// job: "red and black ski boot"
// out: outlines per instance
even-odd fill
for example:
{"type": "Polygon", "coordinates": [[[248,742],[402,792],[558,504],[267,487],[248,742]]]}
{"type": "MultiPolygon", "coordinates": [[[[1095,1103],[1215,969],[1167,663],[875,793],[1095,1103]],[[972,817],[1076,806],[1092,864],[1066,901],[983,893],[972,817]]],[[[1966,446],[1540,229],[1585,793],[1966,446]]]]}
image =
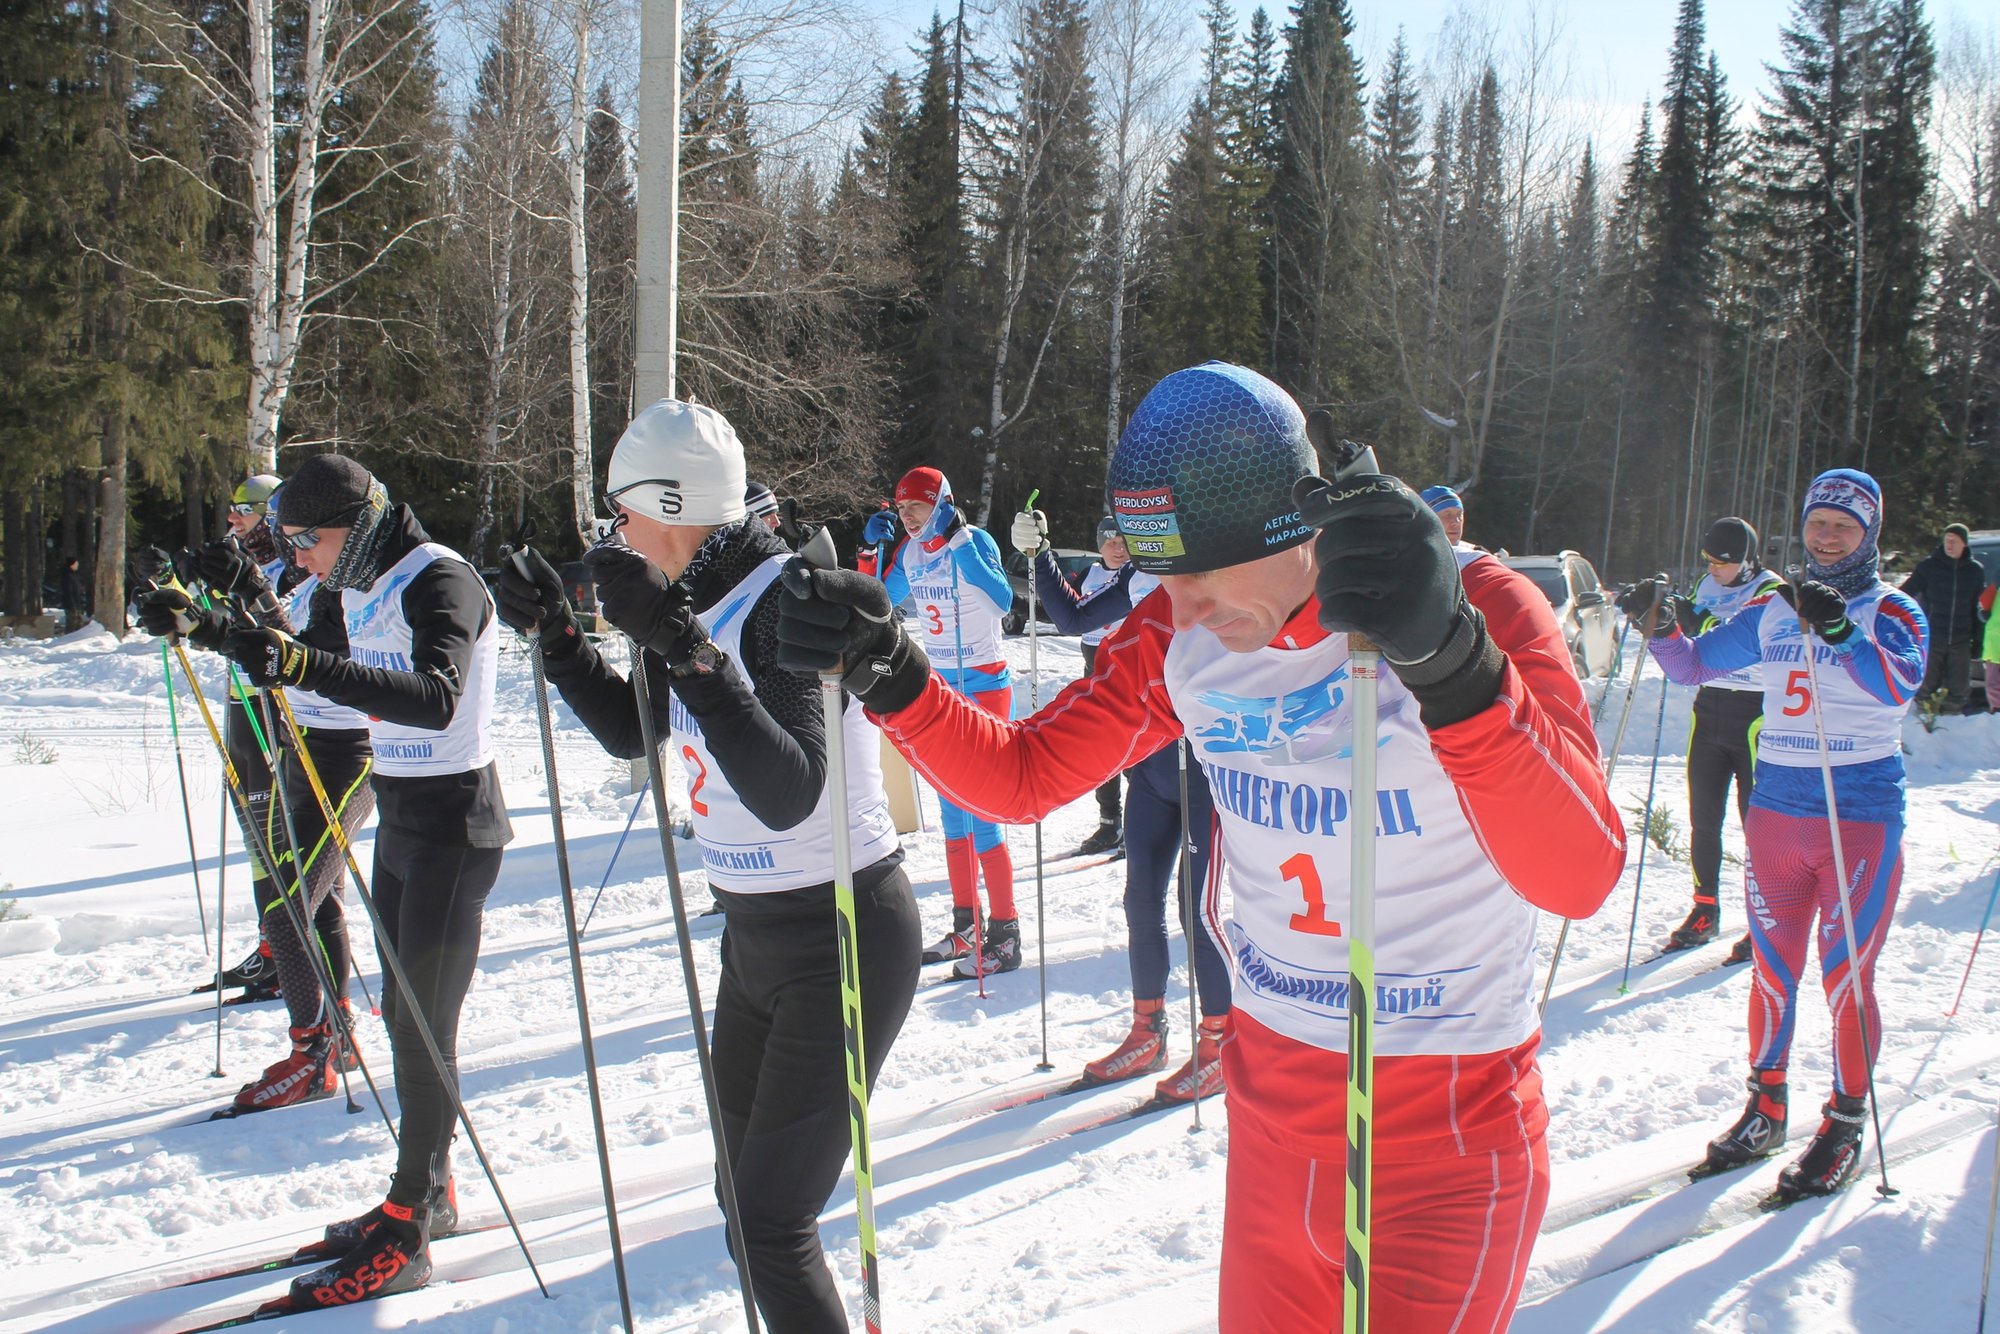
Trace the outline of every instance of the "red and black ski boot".
{"type": "Polygon", "coordinates": [[[428,1251],[430,1211],[426,1204],[402,1205],[388,1200],[364,1218],[373,1218],[354,1247],[324,1267],[293,1280],[288,1296],[291,1310],[308,1310],[351,1304],[421,1287],[431,1278],[432,1266],[428,1251]]]}
{"type": "Polygon", "coordinates": [[[1730,1171],[1776,1153],[1785,1143],[1788,1126],[1788,1089],[1785,1070],[1755,1070],[1747,1082],[1751,1095],[1743,1113],[1727,1132],[1709,1142],[1704,1163],[1694,1169],[1694,1175],[1701,1176],[1730,1171]]]}
{"type": "Polygon", "coordinates": [[[951,961],[967,957],[973,952],[979,929],[976,909],[954,907],[952,929],[938,941],[926,948],[921,955],[921,963],[926,965],[951,961]]]}
{"type": "Polygon", "coordinates": [[[1750,962],[1755,952],[1751,936],[1746,932],[1733,946],[1722,962],[1726,966],[1733,966],[1750,962]]]}
{"type": "MultiPolygon", "coordinates": [[[[364,1214],[329,1225],[325,1228],[322,1242],[315,1244],[311,1249],[329,1256],[345,1255],[361,1245],[385,1216],[386,1202],[364,1214]]],[[[432,1237],[446,1236],[456,1231],[459,1220],[454,1178],[447,1178],[443,1187],[432,1191],[429,1213],[428,1235],[432,1237]]]]}
{"type": "Polygon", "coordinates": [[[1866,1103],[1864,1097],[1835,1094],[1825,1106],[1821,1127],[1804,1152],[1780,1173],[1778,1194],[1787,1200],[1830,1195],[1846,1187],[1858,1175],[1862,1165],[1863,1130],[1866,1122],[1866,1103]]]}
{"type": "Polygon", "coordinates": [[[1661,947],[1661,953],[1677,952],[1712,942],[1717,939],[1719,931],[1719,912],[1716,903],[1697,900],[1682,924],[1673,931],[1661,947]]]}
{"type": "Polygon", "coordinates": [[[1113,1083],[1164,1069],[1166,1057],[1165,1041],[1168,1028],[1163,999],[1135,1000],[1132,1027],[1117,1049],[1108,1055],[1086,1064],[1082,1083],[1087,1085],[1113,1083]]]}
{"type": "Polygon", "coordinates": [[[260,1077],[243,1086],[235,1096],[233,1109],[238,1113],[262,1111],[331,1096],[339,1088],[335,1051],[336,1041],[327,1020],[311,1027],[289,1029],[293,1048],[288,1056],[266,1068],[260,1077]]]}
{"type": "Polygon", "coordinates": [[[1163,1102],[1183,1103],[1208,1098],[1225,1090],[1221,1060],[1221,1044],[1226,1023],[1226,1018],[1212,1016],[1202,1018],[1194,1053],[1182,1068],[1156,1086],[1156,1097],[1163,1102]]]}

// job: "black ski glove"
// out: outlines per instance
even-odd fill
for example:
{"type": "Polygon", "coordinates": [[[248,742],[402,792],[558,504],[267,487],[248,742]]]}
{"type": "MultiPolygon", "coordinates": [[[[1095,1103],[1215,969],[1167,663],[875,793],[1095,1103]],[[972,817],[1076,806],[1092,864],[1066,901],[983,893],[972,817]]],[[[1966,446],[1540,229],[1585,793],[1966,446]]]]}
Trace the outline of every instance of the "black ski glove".
{"type": "Polygon", "coordinates": [[[278,629],[261,627],[228,631],[222,642],[221,651],[235,661],[252,684],[260,688],[297,685],[311,690],[313,680],[324,666],[334,660],[333,656],[303,644],[278,629]]]}
{"type": "Polygon", "coordinates": [[[1689,638],[1694,638],[1705,632],[1707,617],[1700,612],[1691,598],[1677,596],[1672,599],[1675,621],[1683,635],[1689,638]]]}
{"type": "Polygon", "coordinates": [[[1679,623],[1679,603],[1683,601],[1672,594],[1669,577],[1662,573],[1635,583],[1618,597],[1616,604],[1632,624],[1653,638],[1666,638],[1675,633],[1679,623]]]}
{"type": "Polygon", "coordinates": [[[538,631],[544,658],[564,658],[575,652],[582,641],[581,631],[564,593],[559,574],[539,552],[531,547],[524,547],[504,556],[491,582],[498,614],[505,625],[523,634],[538,631]]]}
{"type": "Polygon", "coordinates": [[[878,714],[893,713],[911,704],[922,692],[931,672],[927,657],[905,632],[881,582],[870,576],[844,569],[815,569],[800,557],[786,565],[782,578],[787,595],[780,599],[778,664],[805,676],[842,669],[842,686],[878,714]]]}
{"type": "Polygon", "coordinates": [[[254,602],[270,590],[269,580],[234,538],[224,538],[207,543],[201,549],[197,557],[201,577],[215,593],[225,597],[239,597],[248,602],[254,602]]]}
{"type": "Polygon", "coordinates": [[[181,588],[153,589],[140,594],[136,601],[139,623],[148,633],[159,636],[179,636],[207,651],[220,651],[228,630],[227,619],[218,611],[201,609],[181,588]]]}
{"type": "Polygon", "coordinates": [[[132,573],[139,582],[157,583],[174,570],[172,556],[163,548],[155,545],[148,545],[140,548],[132,555],[129,562],[132,573]]]}
{"type": "Polygon", "coordinates": [[[1804,580],[1797,583],[1782,583],[1775,592],[1797,612],[1799,617],[1830,645],[1843,643],[1853,635],[1855,627],[1846,615],[1846,600],[1836,589],[1820,581],[1804,580]]]}
{"type": "Polygon", "coordinates": [[[594,575],[601,610],[605,619],[642,646],[659,655],[673,672],[687,669],[696,650],[710,643],[709,636],[692,609],[692,594],[683,583],[668,581],[664,573],[631,547],[604,543],[588,551],[585,558],[594,575]]]}

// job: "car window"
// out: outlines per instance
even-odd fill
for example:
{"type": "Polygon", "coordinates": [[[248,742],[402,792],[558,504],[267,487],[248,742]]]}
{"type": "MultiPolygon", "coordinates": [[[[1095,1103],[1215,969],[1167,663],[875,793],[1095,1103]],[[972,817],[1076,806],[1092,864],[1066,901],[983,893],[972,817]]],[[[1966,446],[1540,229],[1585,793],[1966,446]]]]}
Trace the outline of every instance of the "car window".
{"type": "Polygon", "coordinates": [[[1987,583],[1992,585],[2000,581],[2000,538],[1975,538],[1969,545],[1971,555],[1984,567],[1987,583]]]}
{"type": "Polygon", "coordinates": [[[1594,570],[1588,561],[1580,558],[1573,558],[1566,562],[1572,585],[1580,592],[1598,591],[1600,585],[1594,570]]]}
{"type": "Polygon", "coordinates": [[[1559,607],[1570,597],[1561,570],[1555,567],[1535,566],[1519,570],[1531,579],[1550,601],[1552,607],[1559,607]]]}

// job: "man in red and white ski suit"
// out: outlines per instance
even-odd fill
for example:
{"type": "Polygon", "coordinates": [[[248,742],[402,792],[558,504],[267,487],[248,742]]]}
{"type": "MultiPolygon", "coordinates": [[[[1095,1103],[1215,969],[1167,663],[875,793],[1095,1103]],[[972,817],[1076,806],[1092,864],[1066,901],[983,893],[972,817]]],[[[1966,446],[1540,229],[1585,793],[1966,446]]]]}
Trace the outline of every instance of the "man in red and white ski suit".
{"type": "MultiPolygon", "coordinates": [[[[1135,413],[1111,468],[1113,514],[1156,513],[1170,489],[1178,528],[1161,553],[1162,584],[1098,650],[1095,671],[1027,720],[1007,722],[969,705],[934,678],[915,688],[910,656],[872,632],[872,610],[859,604],[843,647],[874,676],[909,688],[880,689],[858,671],[848,676],[894,744],[942,791],[987,819],[1036,821],[1186,733],[1212,787],[1235,909],[1225,921],[1212,900],[1203,915],[1237,970],[1236,1003],[1223,1053],[1231,1126],[1220,1323],[1230,1333],[1339,1328],[1342,1305],[1347,1004],[1351,724],[1347,714],[1348,636],[1323,628],[1324,603],[1379,577],[1408,605],[1427,591],[1395,583],[1407,569],[1428,570],[1470,647],[1448,679],[1413,690],[1388,670],[1379,685],[1375,1109],[1372,1322],[1382,1332],[1505,1330],[1517,1300],[1547,1196],[1546,1107],[1535,1057],[1540,1033],[1533,974],[1536,909],[1582,918],[1599,907],[1624,865],[1624,829],[1604,786],[1586,705],[1549,605],[1529,581],[1482,553],[1453,554],[1433,513],[1389,477],[1369,479],[1395,511],[1395,539],[1328,548],[1334,523],[1315,539],[1286,495],[1312,462],[1297,407],[1255,373],[1213,363],[1167,378],[1135,413]],[[1264,491],[1291,513],[1237,515],[1250,546],[1209,535],[1196,511],[1200,479],[1148,490],[1144,470],[1121,492],[1121,466],[1155,396],[1201,372],[1252,393],[1260,428],[1279,434],[1264,491]],[[1251,558],[1175,574],[1177,548],[1251,558]],[[1370,550],[1374,567],[1331,566],[1326,551],[1370,550]]],[[[842,572],[820,572],[794,614],[834,621],[812,609],[847,599],[842,572]]],[[[1215,414],[1213,383],[1195,384],[1202,411],[1215,414]]],[[[806,649],[813,634],[795,625],[780,635],[806,649]]],[[[1394,663],[1393,635],[1370,633],[1394,663]]],[[[1246,489],[1235,467],[1226,494],[1246,489]]]]}

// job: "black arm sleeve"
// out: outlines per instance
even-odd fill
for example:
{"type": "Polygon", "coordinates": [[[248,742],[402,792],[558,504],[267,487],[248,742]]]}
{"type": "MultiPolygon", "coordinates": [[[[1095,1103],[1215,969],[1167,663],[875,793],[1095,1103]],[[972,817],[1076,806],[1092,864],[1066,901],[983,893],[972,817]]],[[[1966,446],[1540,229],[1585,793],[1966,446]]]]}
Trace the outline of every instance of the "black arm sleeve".
{"type": "MultiPolygon", "coordinates": [[[[604,748],[617,758],[634,759],[644,757],[645,747],[635,694],[628,677],[613,670],[599,648],[585,639],[571,653],[544,657],[546,673],[578,718],[604,748]]],[[[670,678],[662,658],[649,652],[642,656],[648,670],[647,681],[657,737],[670,735],[670,678]]]]}
{"type": "Polygon", "coordinates": [[[1131,614],[1132,604],[1129,596],[1130,576],[1121,571],[1121,576],[1088,597],[1083,596],[1060,574],[1060,568],[1053,555],[1046,552],[1034,562],[1033,571],[1037,592],[1052,624],[1063,634],[1081,634],[1108,626],[1131,614]]]}
{"type": "Polygon", "coordinates": [[[774,582],[753,607],[742,638],[744,660],[708,677],[692,677],[673,683],[686,710],[700,721],[707,747],[743,804],[762,823],[776,832],[792,828],[808,817],[817,805],[826,782],[826,748],[820,689],[816,681],[778,667],[776,629],[781,588],[774,582]]]}
{"type": "Polygon", "coordinates": [[[323,659],[323,664],[304,685],[329,699],[399,725],[441,732],[451,722],[470,671],[474,645],[492,613],[483,584],[471,566],[455,560],[437,560],[420,572],[403,593],[403,608],[412,632],[409,670],[362,666],[346,657],[323,659]]]}

